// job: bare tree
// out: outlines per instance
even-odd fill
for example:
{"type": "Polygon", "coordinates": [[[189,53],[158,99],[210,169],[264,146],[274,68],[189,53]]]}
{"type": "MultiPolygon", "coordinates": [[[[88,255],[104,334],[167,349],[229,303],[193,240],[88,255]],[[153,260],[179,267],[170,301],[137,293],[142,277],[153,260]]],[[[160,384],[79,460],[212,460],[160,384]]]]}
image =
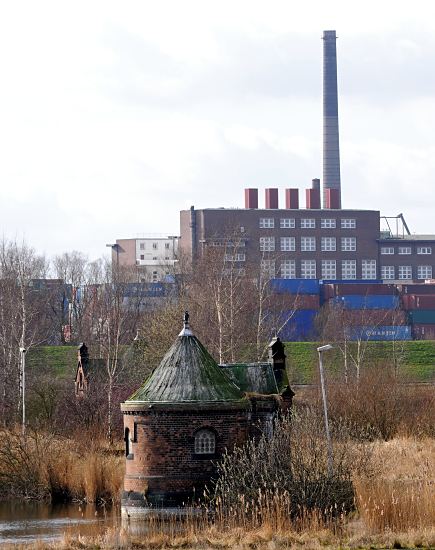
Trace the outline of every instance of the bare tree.
{"type": "Polygon", "coordinates": [[[41,336],[40,326],[43,321],[39,304],[33,289],[33,280],[45,277],[48,266],[44,256],[38,256],[35,251],[24,243],[11,242],[3,240],[0,244],[0,323],[1,385],[2,418],[11,420],[16,417],[7,413],[14,402],[16,406],[15,410],[20,411],[22,404],[22,372],[19,355],[19,348],[28,349],[36,344],[41,336]]]}
{"type": "Polygon", "coordinates": [[[113,267],[108,263],[104,264],[105,282],[96,289],[94,297],[93,316],[94,320],[98,315],[98,323],[95,329],[95,334],[99,343],[100,353],[105,362],[106,378],[106,388],[108,411],[107,421],[109,442],[112,443],[113,437],[113,399],[115,387],[126,366],[121,360],[122,346],[131,343],[137,332],[142,312],[143,297],[140,284],[125,282],[130,279],[120,266],[113,267]]]}

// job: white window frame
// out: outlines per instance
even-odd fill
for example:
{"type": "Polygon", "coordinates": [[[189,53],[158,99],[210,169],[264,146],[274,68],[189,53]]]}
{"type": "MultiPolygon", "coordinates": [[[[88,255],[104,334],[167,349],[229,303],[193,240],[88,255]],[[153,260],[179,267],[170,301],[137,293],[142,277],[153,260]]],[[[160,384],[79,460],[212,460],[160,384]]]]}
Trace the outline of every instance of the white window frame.
{"type": "Polygon", "coordinates": [[[410,265],[399,265],[398,268],[398,279],[401,280],[412,280],[413,276],[412,275],[412,266],[410,265]],[[405,272],[410,276],[404,276],[405,272]]]}
{"type": "Polygon", "coordinates": [[[341,219],[341,228],[344,229],[355,229],[356,227],[356,219],[352,218],[345,218],[341,219]]]}
{"type": "Polygon", "coordinates": [[[395,253],[395,251],[394,247],[381,247],[380,253],[382,254],[380,255],[394,255],[395,253]]]}
{"type": "Polygon", "coordinates": [[[293,218],[280,218],[280,228],[295,228],[295,219],[293,218]]]}
{"type": "Polygon", "coordinates": [[[322,279],[336,279],[336,260],[330,259],[322,259],[321,262],[321,273],[322,279]]]}
{"type": "Polygon", "coordinates": [[[295,279],[296,277],[296,261],[294,260],[283,260],[282,262],[281,260],[280,270],[280,274],[281,278],[286,279],[295,279]]]}
{"type": "Polygon", "coordinates": [[[321,237],[321,250],[324,251],[336,251],[336,237],[321,237]]]}
{"type": "Polygon", "coordinates": [[[398,247],[398,254],[401,255],[408,255],[412,254],[412,250],[411,246],[408,246],[404,247],[398,247]]]}
{"type": "Polygon", "coordinates": [[[394,280],[395,278],[395,266],[387,265],[382,265],[381,268],[381,279],[386,280],[394,280]]]}
{"type": "Polygon", "coordinates": [[[301,278],[306,279],[315,279],[317,278],[316,269],[316,260],[312,259],[304,259],[302,260],[301,261],[301,278]]]}
{"type": "Polygon", "coordinates": [[[428,246],[424,246],[420,247],[417,247],[417,254],[420,255],[428,255],[432,254],[432,247],[428,246]]]}
{"type": "Polygon", "coordinates": [[[357,250],[357,246],[356,237],[341,237],[341,251],[345,251],[347,252],[351,251],[353,252],[357,250]]]}
{"type": "Polygon", "coordinates": [[[295,251],[296,249],[295,237],[285,236],[287,237],[280,237],[280,250],[283,251],[295,251]]]}
{"type": "Polygon", "coordinates": [[[261,262],[261,272],[262,276],[266,275],[271,278],[274,278],[275,276],[276,271],[275,266],[275,260],[271,259],[262,259],[261,262]]]}
{"type": "Polygon", "coordinates": [[[315,252],[316,250],[316,238],[311,236],[302,236],[301,239],[301,251],[304,252],[315,252]]]}
{"type": "Polygon", "coordinates": [[[334,218],[322,218],[321,221],[321,228],[324,229],[329,229],[336,228],[336,219],[334,218]]]}
{"type": "Polygon", "coordinates": [[[260,237],[259,241],[260,251],[265,252],[275,251],[275,237],[271,236],[263,236],[265,237],[260,237]]]}
{"type": "Polygon", "coordinates": [[[274,218],[260,218],[259,222],[259,226],[260,228],[265,229],[274,228],[274,218]]]}
{"type": "Polygon", "coordinates": [[[421,280],[432,279],[432,274],[433,270],[431,265],[418,265],[417,268],[417,279],[421,280]]]}
{"type": "Polygon", "coordinates": [[[352,259],[348,259],[346,260],[342,260],[341,263],[341,278],[344,280],[355,280],[357,277],[356,268],[357,268],[356,264],[356,260],[352,259]]]}
{"type": "Polygon", "coordinates": [[[376,260],[372,259],[363,259],[361,262],[361,278],[364,279],[376,279],[377,277],[377,264],[376,260]]]}
{"type": "Polygon", "coordinates": [[[300,221],[300,227],[306,229],[315,229],[316,225],[315,220],[315,218],[302,218],[300,221]]]}
{"type": "Polygon", "coordinates": [[[211,455],[215,454],[216,450],[216,438],[215,434],[212,430],[206,429],[200,429],[195,433],[194,442],[194,453],[198,455],[211,455]]]}

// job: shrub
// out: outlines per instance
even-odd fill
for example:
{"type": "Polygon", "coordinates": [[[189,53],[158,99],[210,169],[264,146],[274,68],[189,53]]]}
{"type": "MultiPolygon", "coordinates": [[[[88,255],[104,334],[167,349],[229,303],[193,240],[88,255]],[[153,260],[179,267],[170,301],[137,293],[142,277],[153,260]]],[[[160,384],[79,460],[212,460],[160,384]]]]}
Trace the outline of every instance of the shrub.
{"type": "Polygon", "coordinates": [[[348,426],[336,422],[332,427],[334,443],[332,473],[328,472],[326,444],[322,417],[312,410],[306,409],[293,413],[292,418],[288,417],[276,420],[272,437],[264,433],[257,441],[251,440],[244,446],[226,454],[218,465],[218,477],[212,492],[212,500],[220,515],[249,521],[255,524],[261,524],[265,521],[280,522],[280,518],[302,521],[307,514],[319,516],[323,521],[345,515],[354,507],[354,495],[351,476],[355,469],[366,469],[369,457],[364,453],[358,452],[350,440],[348,426]]]}

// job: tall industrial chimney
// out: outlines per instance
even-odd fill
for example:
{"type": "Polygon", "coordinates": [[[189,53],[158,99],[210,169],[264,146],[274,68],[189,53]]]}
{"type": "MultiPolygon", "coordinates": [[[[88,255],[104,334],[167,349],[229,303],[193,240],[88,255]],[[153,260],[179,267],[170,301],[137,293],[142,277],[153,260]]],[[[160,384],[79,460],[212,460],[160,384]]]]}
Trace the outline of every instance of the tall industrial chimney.
{"type": "Polygon", "coordinates": [[[337,71],[336,38],[336,31],[323,31],[323,145],[323,206],[328,208],[327,193],[327,189],[336,189],[338,197],[338,208],[341,208],[341,189],[340,166],[339,141],[338,114],[337,71]]]}

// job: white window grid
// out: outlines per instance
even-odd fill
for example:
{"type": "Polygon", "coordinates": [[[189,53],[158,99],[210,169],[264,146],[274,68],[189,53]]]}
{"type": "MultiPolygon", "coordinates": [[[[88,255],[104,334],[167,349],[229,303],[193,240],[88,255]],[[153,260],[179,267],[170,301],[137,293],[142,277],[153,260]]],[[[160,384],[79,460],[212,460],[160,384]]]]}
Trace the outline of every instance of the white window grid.
{"type": "Polygon", "coordinates": [[[139,247],[140,245],[140,250],[144,250],[145,248],[145,243],[140,243],[139,247]]]}
{"type": "Polygon", "coordinates": [[[262,228],[274,228],[274,218],[260,218],[259,223],[259,227],[262,228]]]}
{"type": "Polygon", "coordinates": [[[301,260],[301,278],[306,279],[316,279],[316,261],[314,260],[301,260]]]}
{"type": "Polygon", "coordinates": [[[170,248],[170,244],[169,243],[165,243],[165,248],[168,249],[170,248]]]}
{"type": "Polygon", "coordinates": [[[336,279],[336,260],[321,260],[321,270],[322,278],[325,279],[336,279]]]}
{"type": "Polygon", "coordinates": [[[280,228],[295,228],[295,219],[293,218],[281,218],[280,221],[280,228]]]}
{"type": "Polygon", "coordinates": [[[370,259],[368,260],[362,260],[362,279],[377,279],[376,260],[370,259]]]}
{"type": "Polygon", "coordinates": [[[383,265],[382,267],[381,265],[381,279],[395,279],[395,266],[387,266],[383,265]]]}
{"type": "Polygon", "coordinates": [[[432,247],[426,246],[424,247],[417,247],[417,254],[421,255],[425,255],[432,254],[432,247]]]}
{"type": "Polygon", "coordinates": [[[235,254],[225,254],[225,256],[224,260],[228,262],[234,261],[238,262],[243,261],[245,261],[245,254],[241,253],[237,253],[235,254]]]}
{"type": "Polygon", "coordinates": [[[281,263],[280,268],[280,272],[281,278],[288,279],[292,279],[296,278],[296,264],[295,260],[283,260],[281,263]]]}
{"type": "Polygon", "coordinates": [[[418,266],[417,267],[417,278],[420,279],[432,279],[432,266],[430,265],[420,265],[418,266]]]}
{"type": "Polygon", "coordinates": [[[395,252],[394,247],[381,247],[381,254],[384,255],[394,255],[395,252]]]}
{"type": "Polygon", "coordinates": [[[350,218],[343,218],[345,219],[341,219],[341,228],[346,229],[355,229],[356,227],[356,219],[350,218]]]}
{"type": "Polygon", "coordinates": [[[275,260],[268,259],[264,259],[262,260],[261,261],[261,272],[263,276],[267,276],[271,278],[275,277],[275,260]]]}
{"type": "Polygon", "coordinates": [[[280,247],[281,251],[295,251],[295,237],[281,237],[280,240],[280,247]]]}
{"type": "Polygon", "coordinates": [[[321,219],[321,228],[325,229],[332,228],[336,228],[336,219],[332,218],[324,218],[326,219],[321,219]]]}
{"type": "Polygon", "coordinates": [[[342,237],[341,240],[341,250],[344,251],[356,251],[356,237],[342,237]]]}
{"type": "Polygon", "coordinates": [[[306,237],[301,237],[301,251],[307,252],[308,251],[316,251],[316,241],[315,237],[308,237],[304,236],[306,237]]]}
{"type": "Polygon", "coordinates": [[[343,279],[356,279],[356,260],[342,260],[341,264],[342,278],[343,279]]]}
{"type": "Polygon", "coordinates": [[[154,250],[158,249],[158,243],[154,243],[153,242],[152,247],[154,250]]]}
{"type": "Polygon", "coordinates": [[[321,240],[321,250],[324,251],[336,251],[336,238],[334,237],[322,237],[321,240]]]}
{"type": "Polygon", "coordinates": [[[269,237],[260,237],[260,251],[275,251],[275,237],[267,236],[269,237]]]}
{"type": "Polygon", "coordinates": [[[302,218],[300,221],[300,227],[303,228],[314,228],[316,227],[315,220],[314,218],[302,218]]]}
{"type": "Polygon", "coordinates": [[[401,280],[411,280],[412,278],[412,266],[408,265],[399,265],[398,270],[398,279],[401,280]]]}
{"type": "Polygon", "coordinates": [[[409,255],[413,252],[412,251],[411,247],[398,247],[398,254],[401,255],[409,255]]]}

